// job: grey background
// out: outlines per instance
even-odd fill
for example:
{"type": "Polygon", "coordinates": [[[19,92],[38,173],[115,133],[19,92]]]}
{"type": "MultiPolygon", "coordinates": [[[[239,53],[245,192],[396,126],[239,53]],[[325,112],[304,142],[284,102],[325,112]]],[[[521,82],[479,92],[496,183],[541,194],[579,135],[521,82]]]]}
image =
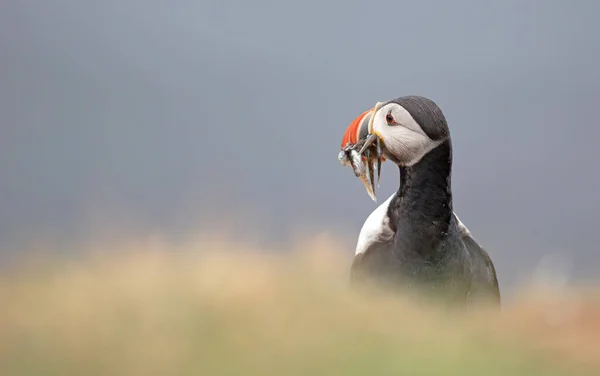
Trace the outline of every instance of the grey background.
{"type": "MultiPolygon", "coordinates": [[[[349,258],[362,222],[375,207],[349,169],[341,167],[336,159],[342,135],[349,121],[376,102],[412,93],[428,96],[440,105],[449,120],[454,144],[454,175],[455,211],[494,258],[503,287],[513,286],[521,275],[527,276],[546,254],[561,254],[572,264],[571,277],[595,279],[600,258],[597,247],[600,182],[595,151],[600,135],[596,113],[600,102],[600,24],[595,21],[600,5],[593,1],[383,1],[373,2],[329,1],[133,1],[24,1],[5,1],[0,4],[0,246],[4,255],[24,253],[31,241],[43,238],[65,246],[95,236],[110,238],[132,231],[161,232],[175,240],[222,220],[232,220],[230,229],[265,242],[284,241],[298,229],[335,232],[347,238],[349,258]]],[[[396,167],[384,165],[379,200],[387,198],[399,184],[396,167]]]]}

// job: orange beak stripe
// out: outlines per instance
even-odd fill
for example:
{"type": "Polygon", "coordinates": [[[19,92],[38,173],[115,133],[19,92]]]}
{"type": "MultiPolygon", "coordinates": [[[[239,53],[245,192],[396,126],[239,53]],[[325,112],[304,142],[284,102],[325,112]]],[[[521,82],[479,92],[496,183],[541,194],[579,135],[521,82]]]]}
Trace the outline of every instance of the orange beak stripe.
{"type": "MultiPolygon", "coordinates": [[[[373,109],[368,109],[370,110],[365,111],[353,120],[348,127],[344,133],[341,145],[341,150],[349,143],[351,146],[359,141],[360,126],[367,115],[372,112],[373,109]]],[[[385,161],[385,156],[381,155],[382,161],[385,161]]],[[[362,159],[365,160],[365,158],[363,155],[362,159]]]]}
{"type": "Polygon", "coordinates": [[[346,131],[343,137],[341,147],[343,150],[347,143],[354,144],[358,141],[359,137],[360,125],[367,114],[373,110],[369,109],[360,115],[351,122],[346,131]]]}

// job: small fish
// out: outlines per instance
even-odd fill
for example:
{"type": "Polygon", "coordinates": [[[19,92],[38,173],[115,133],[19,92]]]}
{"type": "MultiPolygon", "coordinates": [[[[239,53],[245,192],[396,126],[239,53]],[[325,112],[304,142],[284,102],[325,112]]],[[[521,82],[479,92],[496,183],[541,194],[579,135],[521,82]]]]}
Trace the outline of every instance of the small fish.
{"type": "Polygon", "coordinates": [[[348,158],[346,151],[342,150],[343,151],[340,151],[338,155],[338,159],[342,165],[343,166],[347,165],[349,163],[348,158]]]}
{"type": "Polygon", "coordinates": [[[381,171],[382,159],[383,151],[381,141],[378,137],[376,146],[377,162],[377,184],[379,188],[381,171]]]}
{"type": "MultiPolygon", "coordinates": [[[[375,171],[373,159],[371,156],[371,154],[370,150],[368,150],[366,155],[365,156],[367,163],[368,174],[371,191],[372,191],[374,196],[375,196],[375,184],[374,173],[375,171]]],[[[376,202],[376,199],[373,200],[376,202]]]]}
{"type": "MultiPolygon", "coordinates": [[[[377,199],[375,193],[374,164],[374,160],[377,160],[377,166],[378,180],[380,176],[381,156],[378,150],[370,147],[364,150],[362,155],[356,150],[360,145],[358,143],[354,145],[347,145],[338,155],[338,159],[342,165],[350,165],[352,168],[355,176],[359,178],[365,187],[370,198],[377,203],[377,199]],[[376,154],[376,158],[371,154],[376,154]]],[[[377,185],[379,186],[379,181],[377,185]]]]}
{"type": "Polygon", "coordinates": [[[352,167],[353,171],[357,177],[365,173],[365,166],[363,162],[361,157],[352,145],[347,145],[338,155],[338,159],[342,165],[349,165],[352,167]]]}
{"type": "Polygon", "coordinates": [[[348,165],[352,167],[354,173],[358,178],[363,172],[364,167],[360,158],[354,150],[349,149],[347,150],[342,150],[338,155],[338,159],[343,166],[348,165]]]}

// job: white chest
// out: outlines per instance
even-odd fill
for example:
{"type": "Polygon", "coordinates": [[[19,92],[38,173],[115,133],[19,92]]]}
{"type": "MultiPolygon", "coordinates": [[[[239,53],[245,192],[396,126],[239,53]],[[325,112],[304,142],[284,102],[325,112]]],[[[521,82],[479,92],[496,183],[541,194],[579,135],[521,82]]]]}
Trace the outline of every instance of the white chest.
{"type": "Polygon", "coordinates": [[[371,244],[380,241],[386,241],[391,239],[394,233],[389,226],[389,218],[387,214],[388,208],[391,201],[396,194],[394,193],[370,214],[364,223],[360,231],[355,252],[355,255],[361,254],[367,250],[371,244]]]}

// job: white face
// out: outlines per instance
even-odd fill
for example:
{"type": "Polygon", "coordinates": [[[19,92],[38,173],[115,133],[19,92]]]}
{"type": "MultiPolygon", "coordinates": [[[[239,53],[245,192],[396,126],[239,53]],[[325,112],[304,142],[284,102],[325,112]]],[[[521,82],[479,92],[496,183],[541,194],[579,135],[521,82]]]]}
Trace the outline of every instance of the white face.
{"type": "Polygon", "coordinates": [[[433,140],[427,136],[420,126],[405,108],[396,103],[390,103],[380,107],[374,116],[372,133],[376,133],[383,142],[385,151],[395,159],[399,165],[409,167],[420,161],[422,157],[445,140],[433,140]]]}

